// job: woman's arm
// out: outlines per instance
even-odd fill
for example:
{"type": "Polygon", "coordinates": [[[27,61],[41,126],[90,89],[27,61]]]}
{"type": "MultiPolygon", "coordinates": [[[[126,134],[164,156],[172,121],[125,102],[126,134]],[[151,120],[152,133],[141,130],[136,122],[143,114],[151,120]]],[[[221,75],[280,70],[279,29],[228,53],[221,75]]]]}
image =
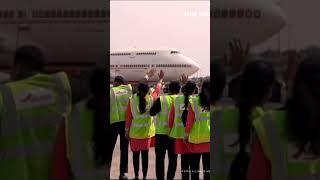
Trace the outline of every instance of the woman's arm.
{"type": "Polygon", "coordinates": [[[251,157],[248,169],[247,180],[270,180],[272,179],[271,174],[271,165],[269,160],[264,153],[260,142],[257,136],[256,135],[253,139],[252,150],[251,157]]]}
{"type": "Polygon", "coordinates": [[[192,129],[195,119],[195,114],[191,106],[189,105],[188,110],[188,112],[186,125],[185,131],[187,137],[188,136],[192,129]]]}
{"type": "Polygon", "coordinates": [[[161,113],[161,104],[160,97],[158,98],[157,99],[150,109],[149,115],[150,114],[152,116],[156,116],[160,111],[161,113]]]}
{"type": "Polygon", "coordinates": [[[163,84],[159,82],[156,87],[156,88],[152,93],[151,95],[154,101],[156,101],[156,100],[160,94],[162,85],[163,84]]]}
{"type": "Polygon", "coordinates": [[[164,72],[161,70],[158,76],[159,76],[159,82],[158,82],[155,90],[151,95],[151,97],[152,95],[154,102],[160,94],[163,81],[164,76],[164,72]]]}
{"type": "Polygon", "coordinates": [[[128,130],[130,129],[133,117],[132,114],[131,109],[131,105],[130,100],[129,100],[127,108],[126,116],[125,123],[125,129],[128,130]]]}
{"type": "Polygon", "coordinates": [[[65,124],[65,120],[64,122],[63,120],[59,127],[58,132],[56,139],[55,145],[54,146],[53,163],[52,176],[52,180],[71,180],[72,171],[67,157],[66,144],[65,124]]]}

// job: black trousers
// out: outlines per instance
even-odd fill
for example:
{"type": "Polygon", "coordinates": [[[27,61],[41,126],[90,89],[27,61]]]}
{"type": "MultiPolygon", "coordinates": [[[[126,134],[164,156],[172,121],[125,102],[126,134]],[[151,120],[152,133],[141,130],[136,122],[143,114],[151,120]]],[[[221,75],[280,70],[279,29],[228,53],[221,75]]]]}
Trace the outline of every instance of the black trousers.
{"type": "Polygon", "coordinates": [[[204,174],[204,180],[210,180],[210,152],[207,153],[203,153],[201,154],[202,156],[203,172],[204,174]]]}
{"type": "Polygon", "coordinates": [[[181,154],[181,170],[182,180],[189,180],[190,178],[190,154],[181,154]]]}
{"type": "Polygon", "coordinates": [[[140,176],[139,175],[139,159],[141,153],[142,161],[142,165],[143,177],[146,177],[147,176],[148,168],[148,153],[149,151],[147,150],[143,150],[145,151],[137,151],[133,152],[133,158],[134,172],[136,177],[140,176]]]}
{"type": "Polygon", "coordinates": [[[168,152],[168,157],[169,161],[167,175],[167,179],[169,180],[173,180],[176,172],[177,162],[177,154],[175,154],[175,144],[173,139],[171,139],[166,135],[156,135],[155,138],[155,143],[156,163],[156,174],[157,180],[164,180],[165,174],[165,166],[164,168],[165,162],[165,157],[167,150],[168,152]]]}
{"type": "Polygon", "coordinates": [[[118,136],[119,134],[120,136],[120,149],[121,153],[120,160],[120,175],[123,175],[128,172],[128,149],[129,141],[126,139],[125,134],[125,122],[118,122],[110,125],[111,132],[111,136],[112,152],[113,152],[115,147],[118,136]]]}
{"type": "Polygon", "coordinates": [[[182,154],[181,157],[182,180],[189,180],[191,174],[191,180],[199,180],[200,168],[200,160],[202,155],[203,170],[204,178],[206,180],[210,180],[210,153],[193,153],[191,154],[182,154]]]}

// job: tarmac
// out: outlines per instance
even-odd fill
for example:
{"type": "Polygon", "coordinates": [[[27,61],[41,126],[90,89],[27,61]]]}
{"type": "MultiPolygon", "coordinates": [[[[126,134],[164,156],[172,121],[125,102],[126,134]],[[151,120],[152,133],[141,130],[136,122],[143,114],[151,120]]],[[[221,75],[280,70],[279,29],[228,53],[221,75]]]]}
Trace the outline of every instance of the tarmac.
{"type": "MultiPolygon", "coordinates": [[[[111,167],[110,178],[113,179],[117,179],[119,178],[120,156],[120,151],[119,138],[118,138],[116,146],[114,150],[112,163],[111,167]]],[[[156,179],[155,163],[155,150],[156,149],[152,148],[149,151],[149,166],[147,178],[148,179],[153,180],[151,179],[156,179]]],[[[127,175],[129,179],[133,179],[134,178],[134,174],[132,158],[132,152],[129,145],[128,165],[128,171],[127,175]]],[[[181,179],[181,173],[180,156],[178,156],[177,168],[176,172],[175,179],[181,179]]],[[[141,158],[140,161],[139,178],[142,179],[142,169],[141,158]]],[[[168,160],[166,155],[165,166],[165,178],[166,176],[168,160]]],[[[200,179],[203,179],[203,176],[201,172],[202,168],[202,163],[200,160],[200,179]]]]}

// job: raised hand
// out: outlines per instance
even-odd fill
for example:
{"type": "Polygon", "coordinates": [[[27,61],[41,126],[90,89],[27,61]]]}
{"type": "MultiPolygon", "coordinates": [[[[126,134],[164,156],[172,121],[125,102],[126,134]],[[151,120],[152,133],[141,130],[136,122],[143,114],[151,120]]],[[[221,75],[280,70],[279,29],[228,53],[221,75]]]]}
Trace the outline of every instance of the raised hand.
{"type": "Polygon", "coordinates": [[[303,55],[301,53],[294,51],[290,51],[288,54],[288,58],[287,62],[286,69],[283,76],[284,76],[284,80],[287,86],[288,90],[292,87],[296,72],[300,64],[303,60],[303,55]]]}
{"type": "Polygon", "coordinates": [[[184,74],[182,74],[180,81],[184,84],[186,84],[188,80],[188,76],[187,76],[184,74]]]}
{"type": "Polygon", "coordinates": [[[226,65],[231,67],[231,71],[232,73],[236,73],[240,72],[243,67],[248,61],[248,57],[250,49],[250,45],[251,44],[247,43],[245,48],[243,48],[240,39],[234,39],[234,40],[229,42],[229,48],[230,52],[229,53],[229,57],[225,52],[224,58],[225,62],[225,66],[226,65]]]}
{"type": "Polygon", "coordinates": [[[149,69],[146,74],[149,78],[154,76],[156,72],[156,70],[154,69],[149,69]]]}
{"type": "Polygon", "coordinates": [[[158,75],[160,80],[163,80],[164,76],[164,73],[161,69],[160,72],[158,75]]]}

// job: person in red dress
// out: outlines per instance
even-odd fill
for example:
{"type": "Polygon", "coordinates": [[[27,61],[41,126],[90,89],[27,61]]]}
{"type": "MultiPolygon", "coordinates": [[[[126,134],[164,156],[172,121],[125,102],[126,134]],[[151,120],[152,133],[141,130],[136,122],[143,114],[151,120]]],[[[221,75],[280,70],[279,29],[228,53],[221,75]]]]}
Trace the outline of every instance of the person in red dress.
{"type": "Polygon", "coordinates": [[[247,171],[250,158],[252,154],[249,150],[252,145],[252,139],[255,133],[252,123],[255,119],[261,118],[265,113],[265,105],[269,100],[272,94],[272,88],[275,81],[276,80],[275,73],[273,66],[265,61],[256,60],[250,62],[245,66],[240,78],[239,98],[237,104],[238,109],[239,107],[238,134],[239,140],[235,143],[239,146],[238,151],[233,160],[230,167],[229,174],[229,178],[232,180],[245,180],[247,177],[247,171]]]}
{"type": "MultiPolygon", "coordinates": [[[[210,142],[202,143],[198,144],[190,143],[189,141],[189,148],[192,153],[194,153],[197,159],[196,159],[198,167],[195,167],[199,170],[199,166],[201,155],[202,157],[204,180],[209,180],[210,178],[210,142]]],[[[210,110],[210,82],[211,81],[207,80],[203,82],[199,96],[200,100],[200,106],[203,110],[204,111],[209,112],[210,110]]],[[[196,120],[195,113],[191,106],[192,105],[189,105],[188,110],[188,114],[186,126],[185,131],[186,136],[185,137],[185,141],[188,141],[188,138],[191,131],[194,126],[195,120],[196,120]]],[[[210,123],[210,121],[209,117],[208,119],[208,123],[210,123]]],[[[210,124],[209,125],[209,130],[207,131],[210,131],[210,124]]]]}
{"type": "MultiPolygon", "coordinates": [[[[192,179],[196,179],[199,178],[199,173],[193,165],[196,164],[196,155],[190,151],[189,143],[185,142],[183,138],[179,139],[175,139],[175,153],[181,155],[181,169],[182,179],[185,180],[189,180],[190,178],[190,173],[192,179]]],[[[181,116],[182,121],[185,128],[189,128],[191,127],[186,127],[187,125],[187,120],[188,110],[189,100],[190,96],[194,94],[196,88],[196,84],[189,80],[183,88],[184,100],[185,98],[184,104],[182,104],[185,108],[181,116]]],[[[169,127],[171,132],[173,127],[174,126],[176,114],[175,113],[175,108],[180,108],[180,105],[179,107],[175,107],[174,102],[172,106],[171,105],[171,110],[169,114],[169,127]]],[[[179,96],[176,98],[180,98],[179,96]]]]}
{"type": "MultiPolygon", "coordinates": [[[[94,161],[97,165],[97,169],[101,169],[105,168],[105,178],[108,179],[110,170],[112,155],[112,150],[110,147],[110,142],[104,140],[106,137],[110,137],[110,125],[106,119],[108,119],[109,115],[106,110],[108,106],[107,95],[107,87],[105,83],[105,69],[97,69],[91,78],[91,90],[92,94],[90,98],[85,102],[85,109],[89,111],[93,112],[92,121],[92,126],[94,127],[92,136],[94,137],[92,143],[95,148],[91,147],[94,154],[94,161]]],[[[53,156],[53,161],[51,174],[52,180],[70,180],[74,179],[74,174],[68,155],[67,149],[68,149],[66,140],[67,136],[66,130],[66,122],[62,121],[58,129],[58,133],[54,147],[53,156]]]]}
{"type": "Polygon", "coordinates": [[[138,107],[131,107],[132,105],[132,99],[129,101],[127,109],[126,118],[126,136],[129,140],[131,149],[133,153],[133,163],[134,167],[135,179],[139,179],[139,157],[141,153],[142,159],[142,163],[143,179],[146,179],[148,170],[148,155],[149,149],[150,147],[154,147],[154,136],[149,138],[142,139],[132,138],[129,135],[130,130],[133,120],[132,108],[137,108],[139,109],[139,113],[145,114],[149,116],[149,111],[151,107],[151,104],[148,104],[146,100],[147,97],[150,96],[152,97],[152,101],[156,100],[158,97],[160,93],[163,79],[164,75],[162,71],[161,71],[159,75],[160,80],[156,87],[156,89],[151,93],[153,94],[149,95],[148,94],[150,91],[150,87],[146,84],[141,82],[138,86],[138,91],[137,96],[138,96],[140,100],[139,101],[138,107]]]}
{"type": "MultiPolygon", "coordinates": [[[[275,119],[272,121],[278,121],[279,124],[287,124],[284,126],[276,126],[277,130],[283,134],[290,136],[288,137],[283,136],[278,139],[279,143],[293,144],[292,145],[285,154],[288,163],[293,162],[303,162],[303,164],[307,166],[311,162],[319,161],[320,157],[320,148],[319,144],[320,140],[318,135],[320,126],[320,114],[319,110],[320,98],[320,92],[319,88],[320,78],[320,62],[318,57],[311,57],[302,60],[297,58],[300,62],[295,62],[297,67],[287,67],[292,68],[289,73],[292,73],[289,78],[287,84],[290,83],[289,91],[290,95],[287,100],[285,108],[281,109],[285,112],[285,118],[275,119]]],[[[266,146],[260,138],[262,136],[257,133],[253,141],[251,160],[249,164],[247,179],[250,180],[271,180],[273,172],[272,171],[276,162],[271,160],[270,156],[267,156],[266,146]]],[[[319,172],[314,166],[304,167],[307,169],[311,168],[309,171],[311,176],[315,176],[319,177],[319,172]]],[[[307,174],[303,174],[304,179],[310,179],[307,174]]],[[[293,179],[296,177],[288,177],[293,179]]]]}

